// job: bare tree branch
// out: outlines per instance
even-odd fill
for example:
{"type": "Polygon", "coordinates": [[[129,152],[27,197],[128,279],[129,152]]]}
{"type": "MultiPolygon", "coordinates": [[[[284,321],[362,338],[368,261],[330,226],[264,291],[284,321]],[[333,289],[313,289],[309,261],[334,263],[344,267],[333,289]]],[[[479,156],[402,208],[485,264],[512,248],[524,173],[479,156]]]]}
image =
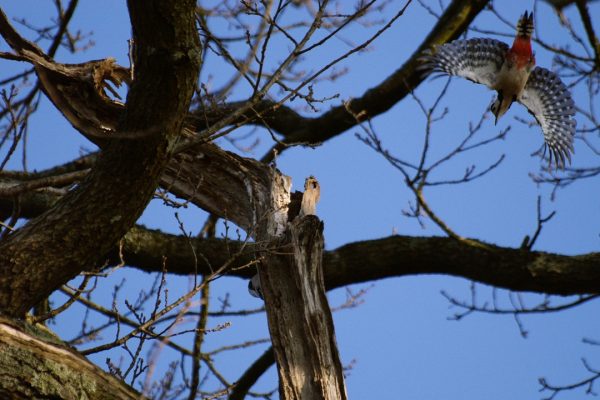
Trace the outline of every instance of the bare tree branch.
{"type": "MultiPolygon", "coordinates": [[[[280,154],[288,145],[296,143],[321,143],[346,131],[357,124],[356,115],[361,115],[360,121],[372,118],[388,110],[418,86],[423,80],[422,73],[416,70],[422,51],[432,46],[458,38],[488,2],[488,0],[453,0],[430,33],[404,65],[384,80],[379,85],[368,90],[361,96],[351,100],[349,104],[334,107],[317,118],[304,117],[287,107],[276,102],[265,100],[257,104],[243,116],[252,123],[263,124],[286,138],[279,144],[273,148],[280,154]],[[260,118],[255,119],[255,114],[260,114],[260,118]]],[[[214,110],[207,110],[201,107],[194,112],[195,120],[191,123],[199,130],[225,115],[231,114],[246,102],[221,105],[214,110]]],[[[261,159],[267,162],[272,160],[272,150],[261,159]]]]}

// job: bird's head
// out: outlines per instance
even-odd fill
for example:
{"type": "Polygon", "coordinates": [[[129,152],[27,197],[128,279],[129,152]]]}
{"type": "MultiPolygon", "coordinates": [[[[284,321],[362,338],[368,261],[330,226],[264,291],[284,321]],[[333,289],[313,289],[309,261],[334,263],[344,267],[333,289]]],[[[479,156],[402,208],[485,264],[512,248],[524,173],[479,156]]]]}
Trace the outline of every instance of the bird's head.
{"type": "Polygon", "coordinates": [[[495,118],[495,124],[497,124],[499,118],[503,116],[507,112],[511,105],[514,99],[508,99],[503,96],[502,92],[498,92],[498,96],[493,102],[490,107],[490,111],[494,114],[495,118]]]}

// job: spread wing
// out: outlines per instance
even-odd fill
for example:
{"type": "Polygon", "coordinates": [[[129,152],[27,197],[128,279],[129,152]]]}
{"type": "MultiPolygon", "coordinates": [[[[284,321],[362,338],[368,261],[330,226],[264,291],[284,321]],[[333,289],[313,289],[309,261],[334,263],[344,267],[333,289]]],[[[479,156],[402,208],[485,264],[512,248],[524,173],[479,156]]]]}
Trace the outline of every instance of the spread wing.
{"type": "Polygon", "coordinates": [[[435,49],[425,51],[421,59],[423,63],[418,69],[425,71],[426,76],[431,73],[448,74],[463,77],[477,83],[483,84],[491,88],[495,82],[497,73],[499,72],[505,59],[506,54],[509,49],[508,45],[504,43],[493,39],[483,38],[477,38],[466,40],[458,40],[433,48],[435,49]]]}
{"type": "Polygon", "coordinates": [[[531,73],[523,92],[518,101],[525,106],[536,119],[542,129],[545,140],[545,150],[549,148],[550,166],[554,158],[554,164],[560,168],[564,168],[566,161],[571,162],[571,155],[574,151],[573,142],[576,126],[574,102],[568,89],[556,74],[544,68],[536,67],[531,73]]]}

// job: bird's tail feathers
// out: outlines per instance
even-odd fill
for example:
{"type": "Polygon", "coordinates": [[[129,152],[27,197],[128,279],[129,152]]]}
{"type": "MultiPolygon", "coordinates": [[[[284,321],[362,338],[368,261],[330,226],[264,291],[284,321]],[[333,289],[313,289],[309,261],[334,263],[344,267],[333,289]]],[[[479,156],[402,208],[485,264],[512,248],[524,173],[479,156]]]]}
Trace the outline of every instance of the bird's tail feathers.
{"type": "Polygon", "coordinates": [[[517,24],[517,36],[523,37],[530,38],[532,34],[534,29],[533,12],[529,13],[527,11],[522,15],[517,24]]]}

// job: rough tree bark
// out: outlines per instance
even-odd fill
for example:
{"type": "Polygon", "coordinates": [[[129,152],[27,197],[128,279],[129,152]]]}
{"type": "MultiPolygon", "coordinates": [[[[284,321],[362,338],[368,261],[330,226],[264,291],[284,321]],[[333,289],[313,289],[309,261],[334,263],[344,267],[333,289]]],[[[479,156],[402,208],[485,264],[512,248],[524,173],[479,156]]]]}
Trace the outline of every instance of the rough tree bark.
{"type": "MultiPolygon", "coordinates": [[[[71,122],[80,129],[85,129],[72,120],[78,118],[84,123],[96,124],[96,128],[111,127],[122,134],[107,143],[90,173],[80,185],[60,199],[50,209],[10,235],[0,244],[0,313],[12,317],[23,318],[29,309],[80,272],[101,264],[106,254],[133,225],[154,193],[178,137],[194,91],[200,64],[199,40],[195,25],[195,0],[163,1],[142,1],[130,0],[128,4],[135,43],[136,73],[125,104],[114,124],[102,125],[107,100],[99,96],[90,98],[74,107],[69,96],[78,93],[60,91],[70,86],[79,69],[82,92],[87,92],[85,81],[97,90],[101,90],[91,76],[84,74],[90,69],[57,64],[43,54],[37,46],[20,38],[10,25],[4,13],[0,13],[0,32],[17,54],[16,59],[35,62],[36,71],[46,94],[71,122]]],[[[2,347],[0,391],[7,394],[6,398],[29,398],[38,394],[46,398],[80,398],[85,394],[92,398],[141,398],[135,391],[125,388],[106,373],[94,368],[82,358],[74,357],[65,349],[40,340],[34,335],[16,329],[17,322],[1,324],[2,347]],[[15,368],[15,362],[22,367],[26,364],[29,368],[15,368]]]]}
{"type": "Polygon", "coordinates": [[[292,212],[288,214],[291,197],[289,181],[283,177],[274,176],[272,190],[272,209],[259,232],[258,240],[263,243],[263,261],[259,267],[260,279],[279,376],[279,393],[282,399],[289,400],[311,399],[318,400],[342,400],[347,398],[342,368],[336,343],[332,316],[325,293],[322,264],[323,248],[323,223],[314,215],[319,193],[318,184],[314,178],[308,178],[302,198],[299,214],[292,212]]]}
{"type": "Polygon", "coordinates": [[[27,324],[14,321],[0,316],[0,399],[113,399],[117,400],[142,399],[142,396],[116,377],[106,373],[73,350],[61,344],[60,339],[45,331],[40,327],[33,327],[27,324]]]}
{"type": "MultiPolygon", "coordinates": [[[[135,43],[136,75],[128,95],[127,102],[116,126],[118,131],[138,133],[139,139],[113,139],[103,150],[90,174],[78,187],[59,200],[55,206],[8,237],[0,246],[0,312],[22,318],[30,308],[83,270],[99,264],[104,256],[135,222],[152,196],[178,136],[195,87],[199,68],[199,41],[194,20],[195,0],[183,0],[170,2],[128,1],[135,43]]],[[[0,27],[4,36],[16,52],[36,52],[36,46],[29,42],[19,41],[3,12],[0,16],[0,27]]],[[[54,82],[51,78],[44,90],[53,101],[52,89],[61,87],[63,75],[59,75],[54,82]]],[[[54,73],[39,63],[35,68],[45,73],[54,73]]],[[[81,111],[93,111],[93,104],[83,104],[81,111]]]]}
{"type": "MultiPolygon", "coordinates": [[[[522,291],[561,295],[581,295],[597,293],[600,286],[600,252],[572,256],[489,245],[484,249],[470,246],[448,237],[418,237],[395,235],[390,237],[352,243],[324,252],[323,263],[326,289],[330,290],[348,285],[395,277],[415,275],[440,274],[461,277],[507,290],[522,291]]],[[[189,274],[194,272],[194,257],[188,238],[146,229],[138,226],[130,231],[124,238],[123,246],[124,258],[130,266],[149,272],[158,272],[163,255],[169,260],[169,272],[176,274],[189,274]]],[[[198,240],[194,242],[196,254],[202,254],[209,263],[198,265],[198,273],[210,273],[209,265],[223,265],[242,245],[231,241],[215,240],[198,240]]],[[[246,251],[238,256],[232,266],[231,276],[252,277],[252,270],[235,268],[250,263],[255,249],[246,244],[246,251]]],[[[119,263],[119,258],[113,258],[113,263],[119,263]]]]}

